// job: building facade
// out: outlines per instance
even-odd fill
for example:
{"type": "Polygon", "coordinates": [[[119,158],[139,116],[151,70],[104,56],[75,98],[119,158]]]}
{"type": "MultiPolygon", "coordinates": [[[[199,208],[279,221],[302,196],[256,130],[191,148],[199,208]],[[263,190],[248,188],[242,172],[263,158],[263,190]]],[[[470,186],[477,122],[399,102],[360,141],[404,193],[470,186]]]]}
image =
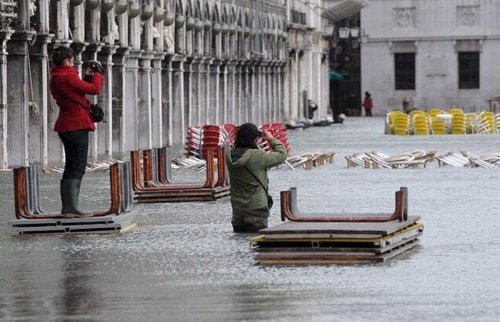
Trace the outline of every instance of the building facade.
{"type": "Polygon", "coordinates": [[[324,119],[329,112],[329,87],[328,72],[329,68],[328,59],[329,44],[324,34],[324,28],[328,21],[324,16],[324,1],[320,0],[305,1],[301,0],[289,0],[288,5],[288,26],[289,60],[288,68],[289,72],[288,89],[289,95],[286,102],[288,118],[291,122],[307,118],[306,107],[309,98],[318,104],[318,111],[314,114],[314,119],[324,119]]]}
{"type": "Polygon", "coordinates": [[[375,105],[374,114],[382,114],[394,109],[402,109],[402,100],[407,99],[413,106],[424,110],[436,107],[446,108],[453,106],[462,107],[465,111],[484,110],[488,105],[487,100],[498,96],[498,76],[500,68],[496,62],[500,46],[500,22],[497,15],[500,10],[500,1],[486,0],[372,0],[361,12],[362,41],[361,49],[362,91],[368,91],[372,93],[375,105]]]}
{"type": "MultiPolygon", "coordinates": [[[[106,78],[102,93],[94,99],[105,109],[107,123],[99,123],[91,138],[90,159],[127,153],[131,150],[182,144],[188,127],[197,125],[252,122],[259,124],[266,122],[283,121],[302,117],[302,106],[297,100],[295,92],[307,90],[310,97],[322,102],[328,94],[326,85],[316,80],[322,79],[321,36],[310,44],[299,38],[294,44],[304,50],[303,56],[308,62],[299,75],[289,71],[297,51],[289,51],[289,36],[290,18],[293,2],[281,0],[154,0],[3,0],[0,5],[0,72],[2,80],[0,90],[0,168],[10,168],[38,161],[45,165],[64,161],[63,149],[59,139],[52,129],[58,114],[58,107],[52,99],[48,87],[52,50],[58,46],[71,46],[77,53],[76,65],[80,68],[83,61],[100,60],[105,68],[106,78]],[[289,84],[292,77],[298,83],[300,78],[300,86],[289,84]]],[[[309,33],[313,30],[308,24],[305,28],[309,33]]],[[[313,22],[319,28],[321,22],[313,22]]]]}

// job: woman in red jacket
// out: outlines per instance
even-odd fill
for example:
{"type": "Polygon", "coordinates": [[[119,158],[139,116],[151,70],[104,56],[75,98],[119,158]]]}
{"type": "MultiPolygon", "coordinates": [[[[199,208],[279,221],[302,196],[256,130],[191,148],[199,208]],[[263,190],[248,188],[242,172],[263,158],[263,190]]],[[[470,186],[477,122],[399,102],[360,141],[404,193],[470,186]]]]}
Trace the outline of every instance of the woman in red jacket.
{"type": "Polygon", "coordinates": [[[104,71],[100,63],[93,63],[94,68],[87,68],[85,78],[81,80],[74,65],[75,52],[69,47],[59,47],[54,50],[53,59],[55,66],[51,71],[50,90],[60,109],[59,115],[54,129],[58,134],[64,146],[66,161],[62,179],[60,183],[60,190],[62,205],[61,213],[66,216],[83,217],[90,215],[78,210],[78,201],[81,183],[86,168],[89,140],[89,131],[94,131],[95,127],[88,110],[91,104],[84,94],[98,95],[102,89],[104,71]]]}
{"type": "Polygon", "coordinates": [[[367,116],[371,117],[372,115],[373,101],[370,93],[366,91],[365,93],[365,97],[362,106],[364,107],[365,111],[365,116],[367,116]]]}

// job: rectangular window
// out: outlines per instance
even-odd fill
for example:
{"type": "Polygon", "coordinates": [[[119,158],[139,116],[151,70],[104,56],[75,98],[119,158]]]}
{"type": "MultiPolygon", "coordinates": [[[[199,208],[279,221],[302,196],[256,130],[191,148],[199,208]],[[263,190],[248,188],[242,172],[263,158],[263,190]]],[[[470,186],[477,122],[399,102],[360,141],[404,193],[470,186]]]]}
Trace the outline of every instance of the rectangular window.
{"type": "Polygon", "coordinates": [[[395,90],[415,90],[415,53],[394,53],[395,61],[395,90]]]}
{"type": "Polygon", "coordinates": [[[458,63],[459,89],[480,89],[480,56],[479,52],[458,52],[458,63]]]}

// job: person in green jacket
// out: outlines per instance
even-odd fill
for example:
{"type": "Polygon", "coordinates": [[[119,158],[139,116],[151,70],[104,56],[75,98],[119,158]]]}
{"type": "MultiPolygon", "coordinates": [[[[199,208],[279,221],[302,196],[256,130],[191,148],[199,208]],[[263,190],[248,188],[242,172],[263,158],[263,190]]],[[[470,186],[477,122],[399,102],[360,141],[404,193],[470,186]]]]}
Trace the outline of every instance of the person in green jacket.
{"type": "Polygon", "coordinates": [[[282,163],[286,160],[286,151],[284,145],[267,131],[262,132],[258,130],[257,125],[250,123],[241,124],[238,130],[234,148],[226,150],[226,161],[228,169],[231,188],[231,195],[230,199],[233,212],[232,215],[232,224],[234,232],[256,232],[261,229],[267,228],[268,219],[270,212],[266,190],[268,190],[268,181],[267,170],[282,163]],[[271,144],[273,152],[267,152],[260,150],[257,146],[258,139],[265,136],[271,144]],[[265,185],[266,189],[261,185],[265,185]]]}

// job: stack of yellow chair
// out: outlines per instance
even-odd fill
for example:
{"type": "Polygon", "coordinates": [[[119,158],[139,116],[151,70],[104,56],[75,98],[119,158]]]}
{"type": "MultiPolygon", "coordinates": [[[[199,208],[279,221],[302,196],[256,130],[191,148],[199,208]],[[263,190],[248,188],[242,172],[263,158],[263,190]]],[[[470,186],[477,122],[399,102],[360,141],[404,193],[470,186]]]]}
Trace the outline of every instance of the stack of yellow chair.
{"type": "Polygon", "coordinates": [[[494,134],[495,132],[495,117],[493,113],[484,111],[479,114],[480,120],[478,124],[477,132],[483,134],[494,134]]]}
{"type": "Polygon", "coordinates": [[[439,108],[432,108],[434,109],[430,109],[428,113],[431,117],[437,116],[439,114],[446,114],[446,112],[439,108]]]}
{"type": "Polygon", "coordinates": [[[500,133],[500,113],[497,113],[495,116],[495,125],[496,133],[500,133]]]}
{"type": "Polygon", "coordinates": [[[448,110],[448,114],[453,114],[451,115],[460,114],[464,114],[463,110],[459,108],[451,108],[448,110]]]}
{"type": "Polygon", "coordinates": [[[476,133],[476,125],[478,117],[478,114],[476,113],[466,113],[465,115],[466,129],[466,133],[468,134],[472,134],[476,133]]]}
{"type": "Polygon", "coordinates": [[[465,116],[462,110],[461,109],[453,108],[448,111],[449,114],[452,114],[452,120],[451,124],[452,126],[451,130],[451,134],[466,134],[465,116]]]}
{"type": "Polygon", "coordinates": [[[413,125],[413,133],[416,135],[429,135],[430,131],[430,127],[429,116],[424,112],[420,111],[420,113],[413,113],[412,121],[413,125]]]}
{"type": "MultiPolygon", "coordinates": [[[[431,121],[432,133],[435,135],[442,135],[447,134],[447,132],[446,125],[444,120],[438,119],[437,114],[433,116],[431,114],[431,121]]],[[[438,114],[443,114],[441,113],[440,113],[438,114]]]]}
{"type": "Polygon", "coordinates": [[[408,135],[409,133],[409,117],[407,114],[401,113],[396,115],[395,114],[394,123],[394,134],[397,135],[408,135]]]}
{"type": "Polygon", "coordinates": [[[392,111],[388,113],[386,119],[386,125],[385,134],[395,134],[395,130],[396,116],[401,115],[406,115],[406,114],[400,111],[392,111]]]}

